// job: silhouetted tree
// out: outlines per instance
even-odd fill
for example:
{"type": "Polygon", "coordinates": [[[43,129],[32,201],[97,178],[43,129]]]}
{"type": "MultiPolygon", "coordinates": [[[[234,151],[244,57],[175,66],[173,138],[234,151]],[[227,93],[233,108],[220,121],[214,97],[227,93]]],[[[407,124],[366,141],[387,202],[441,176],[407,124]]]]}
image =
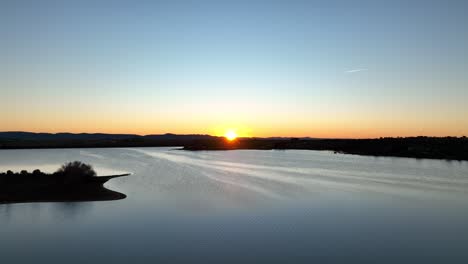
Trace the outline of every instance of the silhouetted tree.
{"type": "Polygon", "coordinates": [[[91,165],[85,164],[79,161],[73,161],[75,162],[70,162],[63,165],[62,166],[55,174],[62,175],[63,175],[65,183],[74,183],[81,182],[91,177],[95,177],[96,173],[93,169],[91,165]]]}

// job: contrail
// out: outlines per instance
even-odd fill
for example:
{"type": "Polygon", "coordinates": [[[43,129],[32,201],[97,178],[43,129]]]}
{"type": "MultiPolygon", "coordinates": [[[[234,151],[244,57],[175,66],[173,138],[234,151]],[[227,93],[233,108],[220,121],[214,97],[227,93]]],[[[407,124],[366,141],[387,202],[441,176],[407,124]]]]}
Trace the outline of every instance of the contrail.
{"type": "Polygon", "coordinates": [[[349,73],[354,73],[363,71],[367,71],[369,69],[363,68],[361,69],[354,69],[346,71],[344,72],[349,73]]]}

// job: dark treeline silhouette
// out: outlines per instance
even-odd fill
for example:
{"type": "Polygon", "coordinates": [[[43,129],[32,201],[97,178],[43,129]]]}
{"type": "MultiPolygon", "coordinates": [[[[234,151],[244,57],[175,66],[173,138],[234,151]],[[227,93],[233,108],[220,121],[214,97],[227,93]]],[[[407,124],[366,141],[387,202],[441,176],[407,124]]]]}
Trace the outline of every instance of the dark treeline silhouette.
{"type": "Polygon", "coordinates": [[[406,157],[457,160],[468,160],[468,139],[465,137],[408,137],[406,138],[390,138],[368,139],[324,139],[308,140],[293,138],[286,140],[279,140],[257,139],[252,138],[229,141],[222,139],[215,139],[199,141],[184,146],[184,150],[221,150],[244,149],[262,149],[266,150],[277,149],[295,149],[318,150],[328,150],[340,153],[380,156],[406,157]]]}
{"type": "Polygon", "coordinates": [[[91,166],[77,161],[73,161],[65,164],[55,172],[51,174],[44,173],[37,169],[30,173],[25,170],[15,173],[10,170],[0,174],[0,203],[30,202],[49,201],[47,202],[58,201],[84,201],[111,200],[122,199],[126,197],[125,195],[120,193],[109,190],[103,187],[104,183],[113,178],[129,175],[128,174],[97,177],[95,172],[91,166]]]}
{"type": "Polygon", "coordinates": [[[183,146],[185,150],[221,150],[244,149],[293,149],[328,150],[343,153],[366,155],[423,158],[458,160],[468,160],[468,139],[464,137],[417,137],[395,138],[363,139],[325,139],[277,137],[273,138],[241,138],[234,141],[228,141],[223,137],[217,137],[206,135],[180,135],[170,134],[141,136],[128,134],[81,134],[61,133],[57,134],[16,132],[0,132],[0,149],[7,149],[58,148],[95,148],[118,147],[144,147],[183,146]]]}

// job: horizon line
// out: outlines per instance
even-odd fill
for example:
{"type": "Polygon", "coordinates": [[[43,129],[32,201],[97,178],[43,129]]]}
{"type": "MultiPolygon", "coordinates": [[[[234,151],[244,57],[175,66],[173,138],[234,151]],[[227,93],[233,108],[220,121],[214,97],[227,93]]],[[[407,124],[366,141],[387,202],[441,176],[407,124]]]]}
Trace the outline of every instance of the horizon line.
{"type": "MultiPolygon", "coordinates": [[[[168,132],[159,134],[145,134],[123,133],[117,133],[95,132],[42,132],[20,131],[21,130],[16,131],[10,130],[12,131],[0,131],[0,133],[19,133],[42,134],[47,134],[56,135],[61,134],[84,135],[82,134],[95,135],[99,134],[108,135],[119,135],[138,136],[142,137],[149,136],[162,136],[166,135],[187,136],[200,136],[221,137],[221,138],[226,136],[219,136],[208,134],[198,134],[196,133],[180,134],[168,132]]],[[[265,137],[257,136],[240,136],[236,138],[243,139],[248,139],[261,138],[265,139],[282,138],[288,139],[295,138],[323,139],[370,139],[393,138],[416,138],[420,137],[433,138],[448,138],[452,137],[457,138],[466,138],[466,135],[458,136],[449,135],[443,136],[413,135],[415,136],[388,136],[366,137],[361,138],[331,137],[324,137],[302,136],[269,136],[265,137]]]]}

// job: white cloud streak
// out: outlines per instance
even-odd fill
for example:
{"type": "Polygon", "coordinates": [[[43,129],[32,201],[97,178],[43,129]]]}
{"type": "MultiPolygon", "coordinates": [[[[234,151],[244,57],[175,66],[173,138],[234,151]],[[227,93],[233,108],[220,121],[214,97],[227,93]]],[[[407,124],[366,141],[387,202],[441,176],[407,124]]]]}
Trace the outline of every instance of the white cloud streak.
{"type": "Polygon", "coordinates": [[[354,69],[345,71],[345,73],[355,73],[363,71],[367,71],[369,69],[363,68],[359,68],[361,69],[354,69]]]}

